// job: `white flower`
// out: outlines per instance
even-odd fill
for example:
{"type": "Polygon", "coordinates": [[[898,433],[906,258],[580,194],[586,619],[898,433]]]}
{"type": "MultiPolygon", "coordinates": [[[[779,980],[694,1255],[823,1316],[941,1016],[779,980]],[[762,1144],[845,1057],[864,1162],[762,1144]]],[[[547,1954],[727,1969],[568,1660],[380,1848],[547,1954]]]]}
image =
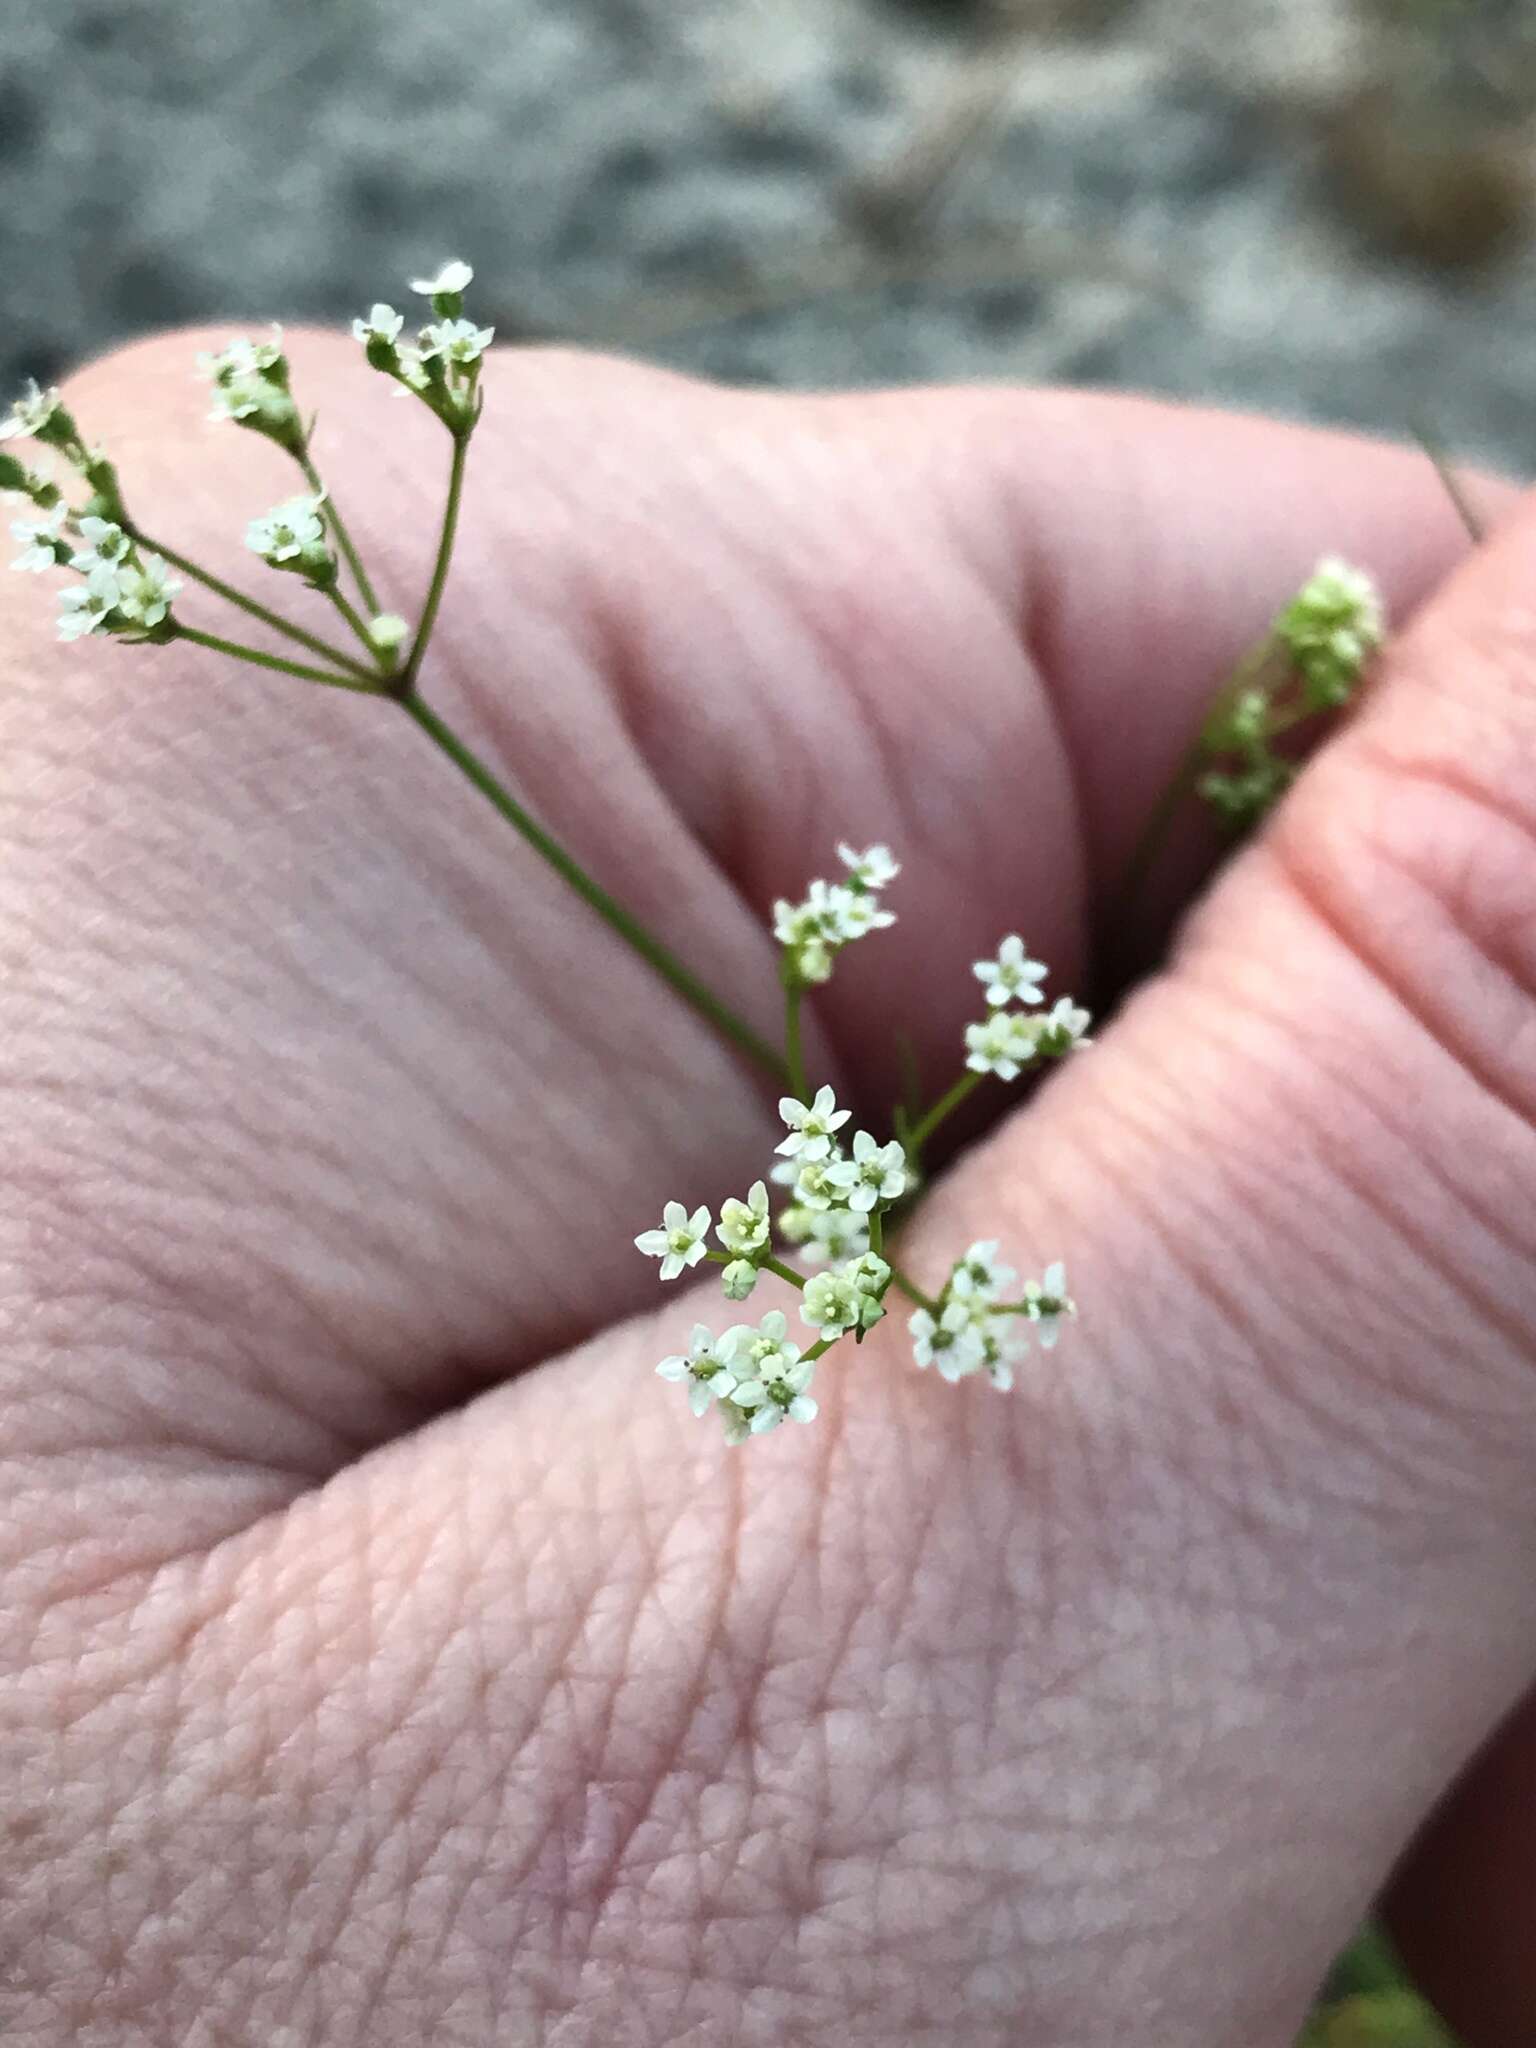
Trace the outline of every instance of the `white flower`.
{"type": "Polygon", "coordinates": [[[1013,1011],[997,1009],[986,1020],[966,1027],[967,1068],[978,1073],[990,1073],[1005,1081],[1012,1081],[1036,1054],[1036,1042],[1030,1020],[1013,1011]]]}
{"type": "Polygon", "coordinates": [[[656,1368],[658,1375],[672,1382],[688,1382],[690,1405],[695,1415],[702,1415],[712,1401],[732,1396],[737,1382],[731,1367],[727,1336],[717,1341],[705,1325],[694,1326],[689,1351],[685,1356],[674,1355],[663,1360],[656,1368]]]}
{"type": "Polygon", "coordinates": [[[996,1008],[1015,1000],[1025,1004],[1036,1004],[1044,1000],[1039,986],[1048,972],[1045,964],[1028,958],[1022,937],[1011,935],[1004,939],[994,960],[974,962],[973,974],[985,984],[987,1003],[996,1008]]]}
{"type": "Polygon", "coordinates": [[[1093,1043],[1083,1035],[1091,1021],[1090,1013],[1064,997],[1057,1001],[1050,1012],[1029,1020],[1036,1051],[1044,1057],[1061,1058],[1080,1046],[1093,1043]]]}
{"type": "Polygon", "coordinates": [[[355,318],[353,324],[354,339],[366,346],[370,340],[378,340],[392,346],[398,339],[404,325],[404,316],[384,302],[375,302],[367,319],[355,318]]]}
{"type": "Polygon", "coordinates": [[[733,1197],[724,1201],[716,1233],[721,1243],[727,1250],[743,1256],[764,1250],[769,1243],[770,1229],[767,1188],[763,1181],[754,1182],[745,1203],[733,1197]]]}
{"type": "Polygon", "coordinates": [[[1039,1282],[1026,1282],[1024,1293],[1029,1320],[1039,1328],[1040,1341],[1044,1349],[1052,1349],[1058,1339],[1060,1319],[1075,1317],[1077,1313],[1076,1303],[1068,1296],[1064,1264],[1058,1260],[1049,1266],[1039,1282]]]}
{"type": "Polygon", "coordinates": [[[830,893],[835,900],[831,909],[836,921],[836,935],[843,942],[854,940],[874,930],[889,928],[896,923],[895,914],[883,908],[874,894],[857,892],[851,889],[835,888],[830,893]]]}
{"type": "MultiPolygon", "coordinates": [[[[781,1311],[772,1311],[764,1318],[757,1334],[743,1328],[733,1355],[734,1367],[741,1375],[729,1398],[736,1409],[748,1412],[747,1430],[755,1434],[765,1433],[786,1419],[809,1423],[819,1411],[809,1393],[815,1363],[803,1359],[798,1348],[785,1340],[786,1323],[781,1311]]],[[[731,1436],[728,1417],[728,1440],[741,1440],[731,1436]]]]}
{"type": "Polygon", "coordinates": [[[856,1329],[868,1329],[884,1315],[880,1294],[890,1277],[890,1269],[883,1259],[869,1252],[834,1271],[816,1274],[808,1281],[801,1297],[801,1318],[824,1338],[834,1338],[856,1329]]]}
{"type": "Polygon", "coordinates": [[[802,1163],[795,1184],[796,1203],[806,1210],[817,1213],[846,1206],[846,1196],[842,1181],[842,1170],[846,1163],[840,1150],[835,1149],[829,1158],[802,1163]]]}
{"type": "Polygon", "coordinates": [[[793,1187],[798,1177],[799,1167],[794,1159],[779,1158],[768,1169],[768,1178],[775,1186],[793,1187]]]}
{"type": "Polygon", "coordinates": [[[1016,1363],[1028,1350],[1027,1329],[1021,1317],[993,1317],[984,1338],[984,1365],[993,1387],[1002,1392],[1010,1391],[1014,1384],[1016,1363]]]}
{"type": "Polygon", "coordinates": [[[121,593],[118,575],[110,565],[103,564],[93,569],[85,582],[65,589],[59,595],[58,639],[68,642],[78,639],[106,626],[119,605],[121,593]]]}
{"type": "Polygon", "coordinates": [[[792,1363],[799,1358],[799,1349],[788,1340],[788,1321],[783,1311],[775,1309],[767,1312],[757,1326],[736,1325],[722,1339],[741,1379],[761,1379],[784,1363],[792,1363]]]}
{"type": "Polygon", "coordinates": [[[833,1136],[849,1119],[852,1112],[837,1109],[833,1088],[824,1085],[817,1092],[812,1104],[808,1106],[789,1096],[780,1099],[779,1112],[790,1134],[775,1147],[778,1154],[788,1157],[798,1156],[805,1162],[826,1159],[833,1151],[833,1136]]]}
{"type": "Polygon", "coordinates": [[[859,1131],[854,1135],[851,1160],[829,1167],[827,1179],[845,1190],[844,1200],[851,1209],[867,1213],[880,1204],[896,1201],[905,1190],[907,1182],[906,1156],[902,1145],[893,1140],[881,1148],[869,1132],[859,1131]]]}
{"type": "Polygon", "coordinates": [[[150,554],[139,563],[120,571],[120,609],[125,618],[146,629],[151,629],[161,624],[167,617],[173,600],[183,587],[181,580],[173,576],[163,558],[150,554]]]}
{"type": "Polygon", "coordinates": [[[937,1318],[927,1309],[918,1309],[909,1320],[908,1327],[913,1340],[914,1360],[920,1368],[936,1365],[942,1377],[954,1383],[979,1370],[985,1362],[985,1347],[981,1333],[977,1330],[967,1304],[950,1301],[937,1318]]]}
{"type": "Polygon", "coordinates": [[[665,1205],[662,1226],[642,1233],[633,1241],[641,1253],[661,1259],[660,1279],[671,1280],[706,1257],[707,1247],[705,1241],[712,1220],[710,1210],[702,1205],[689,1216],[683,1204],[672,1200],[665,1205]]]}
{"type": "Polygon", "coordinates": [[[398,614],[384,613],[376,616],[369,622],[369,637],[374,646],[382,652],[393,653],[398,650],[405,640],[409,631],[407,621],[398,614]]]}
{"type": "Polygon", "coordinates": [[[837,849],[838,855],[850,872],[850,880],[868,890],[877,891],[896,878],[902,870],[885,844],[875,844],[860,853],[845,842],[839,842],[837,849]]]}
{"type": "Polygon", "coordinates": [[[441,357],[445,362],[467,367],[478,362],[494,338],[494,328],[477,328],[471,321],[452,320],[425,327],[421,335],[421,358],[441,357]]]}
{"type": "Polygon", "coordinates": [[[974,1242],[952,1270],[948,1291],[952,1297],[983,1303],[993,1302],[1016,1282],[1018,1276],[1014,1270],[998,1262],[999,1240],[974,1242]]]}
{"type": "Polygon", "coordinates": [[[816,1270],[858,1258],[869,1250],[868,1221],[864,1214],[841,1208],[834,1208],[823,1212],[801,1211],[808,1220],[807,1234],[803,1242],[802,1256],[805,1264],[816,1270]]]}
{"type": "Polygon", "coordinates": [[[325,548],[325,527],[321,512],[323,496],[315,495],[295,497],[249,523],[246,536],[246,545],[270,564],[275,565],[298,559],[304,552],[325,548]]]}
{"type": "Polygon", "coordinates": [[[86,515],[79,522],[80,533],[86,544],[85,549],[71,557],[71,567],[86,574],[100,563],[120,565],[129,553],[131,544],[125,531],[117,523],[86,515]]]}
{"type": "Polygon", "coordinates": [[[462,293],[472,281],[474,274],[472,267],[462,260],[450,260],[444,264],[435,278],[413,280],[410,289],[429,298],[445,295],[457,295],[462,293]]]}
{"type": "Polygon", "coordinates": [[[282,328],[274,323],[268,340],[255,343],[247,336],[236,336],[224,350],[215,354],[201,353],[196,360],[201,375],[221,388],[259,378],[261,373],[277,368],[283,361],[282,328]]]}
{"type": "Polygon", "coordinates": [[[68,505],[62,500],[33,521],[18,520],[11,523],[11,532],[14,538],[23,545],[24,552],[13,561],[11,566],[18,571],[41,572],[56,566],[57,558],[53,543],[62,537],[62,526],[68,515],[68,505]]]}
{"type": "Polygon", "coordinates": [[[61,406],[61,392],[55,387],[41,388],[33,378],[20,398],[14,401],[12,412],[0,425],[0,441],[35,436],[45,428],[61,406]]]}
{"type": "Polygon", "coordinates": [[[759,1268],[748,1259],[738,1259],[730,1262],[724,1267],[721,1276],[723,1290],[727,1299],[738,1301],[747,1299],[755,1289],[759,1275],[759,1268]]]}

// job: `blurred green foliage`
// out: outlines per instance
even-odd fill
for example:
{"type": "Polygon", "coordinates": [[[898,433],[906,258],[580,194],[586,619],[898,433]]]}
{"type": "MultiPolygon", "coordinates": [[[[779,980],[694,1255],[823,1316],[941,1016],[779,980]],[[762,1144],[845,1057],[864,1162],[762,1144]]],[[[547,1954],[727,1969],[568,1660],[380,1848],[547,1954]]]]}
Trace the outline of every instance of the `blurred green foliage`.
{"type": "Polygon", "coordinates": [[[1361,1935],[1335,1966],[1321,2001],[1298,2044],[1298,2048],[1456,2048],[1456,2044],[1431,2009],[1410,1986],[1388,1942],[1378,1929],[1370,1926],[1361,1935]]]}

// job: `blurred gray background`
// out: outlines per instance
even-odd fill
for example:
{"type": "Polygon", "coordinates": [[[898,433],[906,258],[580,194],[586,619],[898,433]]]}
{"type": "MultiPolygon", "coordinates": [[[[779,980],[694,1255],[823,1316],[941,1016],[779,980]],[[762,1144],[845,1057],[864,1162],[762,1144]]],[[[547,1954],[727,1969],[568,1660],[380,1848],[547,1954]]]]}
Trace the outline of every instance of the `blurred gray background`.
{"type": "Polygon", "coordinates": [[[1530,0],[741,0],[54,0],[0,0],[0,375],[49,377],[114,340],[169,321],[346,318],[444,254],[467,254],[480,271],[477,311],[507,338],[580,337],[737,380],[835,386],[963,376],[1122,384],[1404,432],[1416,419],[1459,447],[1523,471],[1536,465],[1536,261],[1531,134],[1536,48],[1530,0]]]}

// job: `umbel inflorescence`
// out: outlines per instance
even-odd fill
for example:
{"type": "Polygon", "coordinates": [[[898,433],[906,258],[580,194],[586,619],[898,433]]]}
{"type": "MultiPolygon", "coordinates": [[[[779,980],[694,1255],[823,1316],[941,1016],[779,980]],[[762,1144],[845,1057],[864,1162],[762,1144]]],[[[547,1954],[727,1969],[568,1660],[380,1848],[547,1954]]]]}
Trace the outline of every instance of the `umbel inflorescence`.
{"type": "Polygon", "coordinates": [[[659,1375],[685,1385],[695,1414],[717,1405],[730,1444],[818,1413],[811,1389],[816,1364],[844,1338],[858,1342],[885,1317],[893,1288],[917,1306],[908,1323],[916,1365],[935,1366],[949,1381],[983,1373],[1005,1390],[1033,1332],[1052,1345],[1062,1318],[1076,1314],[1059,1262],[1010,1301],[1002,1298],[1018,1276],[999,1263],[997,1242],[976,1243],[955,1262],[936,1298],[900,1271],[886,1228],[918,1184],[923,1147],[939,1126],[989,1075],[1007,1081],[1084,1045],[1089,1013],[1065,999],[1040,1012],[1045,965],[1031,959],[1017,934],[1004,939],[996,958],[976,963],[989,1014],[965,1030],[965,1068],[950,1091],[915,1123],[904,1115],[888,1140],[857,1128],[828,1085],[809,1090],[800,1053],[799,1006],[808,988],[826,983],[843,948],[896,922],[882,895],[900,871],[888,848],[878,844],[860,852],[842,844],[843,878],[812,881],[802,903],[777,902],[773,912],[786,1000],[786,1047],[792,1087],[777,1105],[786,1131],[765,1178],[723,1206],[717,1223],[708,1208],[667,1203],[660,1225],[636,1236],[637,1249],[659,1260],[662,1279],[677,1279],[707,1260],[720,1266],[723,1292],[732,1303],[746,1300],[766,1272],[798,1290],[803,1342],[792,1341],[788,1317],[774,1307],[755,1324],[735,1323],[717,1336],[704,1324],[695,1325],[688,1351],[662,1360],[659,1375]],[[767,1182],[783,1190],[775,1216],[767,1182]],[[798,1255],[807,1273],[779,1252],[798,1255]]]}
{"type": "MultiPolygon", "coordinates": [[[[767,1274],[796,1291],[796,1326],[781,1307],[715,1333],[704,1324],[657,1371],[684,1386],[696,1414],[716,1408],[730,1443],[815,1417],[814,1369],[835,1344],[861,1341],[903,1298],[913,1360],[952,1381],[982,1376],[1005,1391],[1033,1340],[1048,1350],[1074,1309],[1060,1260],[1020,1286],[991,1239],[968,1246],[932,1295],[902,1270],[892,1235],[921,1189],[925,1148],[941,1125],[988,1079],[1011,1084],[1085,1046],[1089,1014],[1069,998],[1044,999],[1045,968],[1013,933],[975,970],[985,1013],[965,1028],[959,1078],[929,1107],[899,1106],[886,1136],[858,1126],[828,1086],[810,1087],[802,1047],[803,1003],[832,977],[844,949],[895,924],[885,893],[901,872],[887,847],[838,847],[842,874],[809,883],[804,899],[772,906],[785,1010],[782,1045],[769,1042],[574,859],[427,700],[420,682],[451,569],[470,443],[483,413],[482,368],[494,334],[465,315],[471,268],[457,260],[412,285],[431,313],[409,337],[405,315],[380,302],[352,328],[367,364],[442,424],[451,453],[431,579],[414,617],[383,602],[319,467],[280,331],[236,339],[197,366],[212,388],[213,417],[267,440],[291,459],[303,488],[245,523],[245,543],[282,593],[303,591],[343,643],[214,574],[138,522],[108,453],[88,440],[58,391],[31,384],[0,427],[0,493],[28,502],[14,526],[20,572],[60,572],[58,637],[150,647],[181,642],[314,684],[380,699],[398,709],[613,931],[776,1087],[785,1134],[763,1176],[719,1212],[668,1202],[660,1223],[634,1239],[668,1281],[714,1263],[727,1301],[746,1302],[767,1274]],[[193,594],[236,609],[287,648],[227,638],[185,614],[193,594]]],[[[1283,790],[1295,768],[1273,743],[1300,721],[1347,702],[1384,627],[1370,579],[1332,558],[1323,563],[1219,695],[1178,778],[1153,810],[1127,884],[1133,890],[1180,795],[1196,792],[1232,824],[1249,827],[1283,790]]]]}

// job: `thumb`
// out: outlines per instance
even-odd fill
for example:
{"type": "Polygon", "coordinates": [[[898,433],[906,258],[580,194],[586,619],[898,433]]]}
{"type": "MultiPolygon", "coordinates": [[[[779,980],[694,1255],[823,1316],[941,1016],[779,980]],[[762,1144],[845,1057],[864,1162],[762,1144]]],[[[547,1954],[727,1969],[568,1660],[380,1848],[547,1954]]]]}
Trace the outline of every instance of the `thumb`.
{"type": "Polygon", "coordinates": [[[1387,658],[1358,721],[1307,771],[1288,803],[1187,925],[1169,970],[939,1193],[913,1236],[919,1278],[932,1277],[949,1246],[1003,1230],[1029,1259],[1064,1251],[1083,1315],[1077,1358],[1037,1358],[1018,1426],[1029,1437],[1043,1402],[1071,1401],[1078,1427],[1065,1433],[1100,1505],[1099,1567],[1079,1614],[1084,1653],[1126,1650],[1121,1736],[1175,1701],[1188,1734],[1168,1752],[1212,1883],[1205,1934],[1263,1985],[1305,1989],[1431,1804],[1536,1673],[1536,744],[1536,509],[1528,506],[1432,600],[1387,658]]]}

